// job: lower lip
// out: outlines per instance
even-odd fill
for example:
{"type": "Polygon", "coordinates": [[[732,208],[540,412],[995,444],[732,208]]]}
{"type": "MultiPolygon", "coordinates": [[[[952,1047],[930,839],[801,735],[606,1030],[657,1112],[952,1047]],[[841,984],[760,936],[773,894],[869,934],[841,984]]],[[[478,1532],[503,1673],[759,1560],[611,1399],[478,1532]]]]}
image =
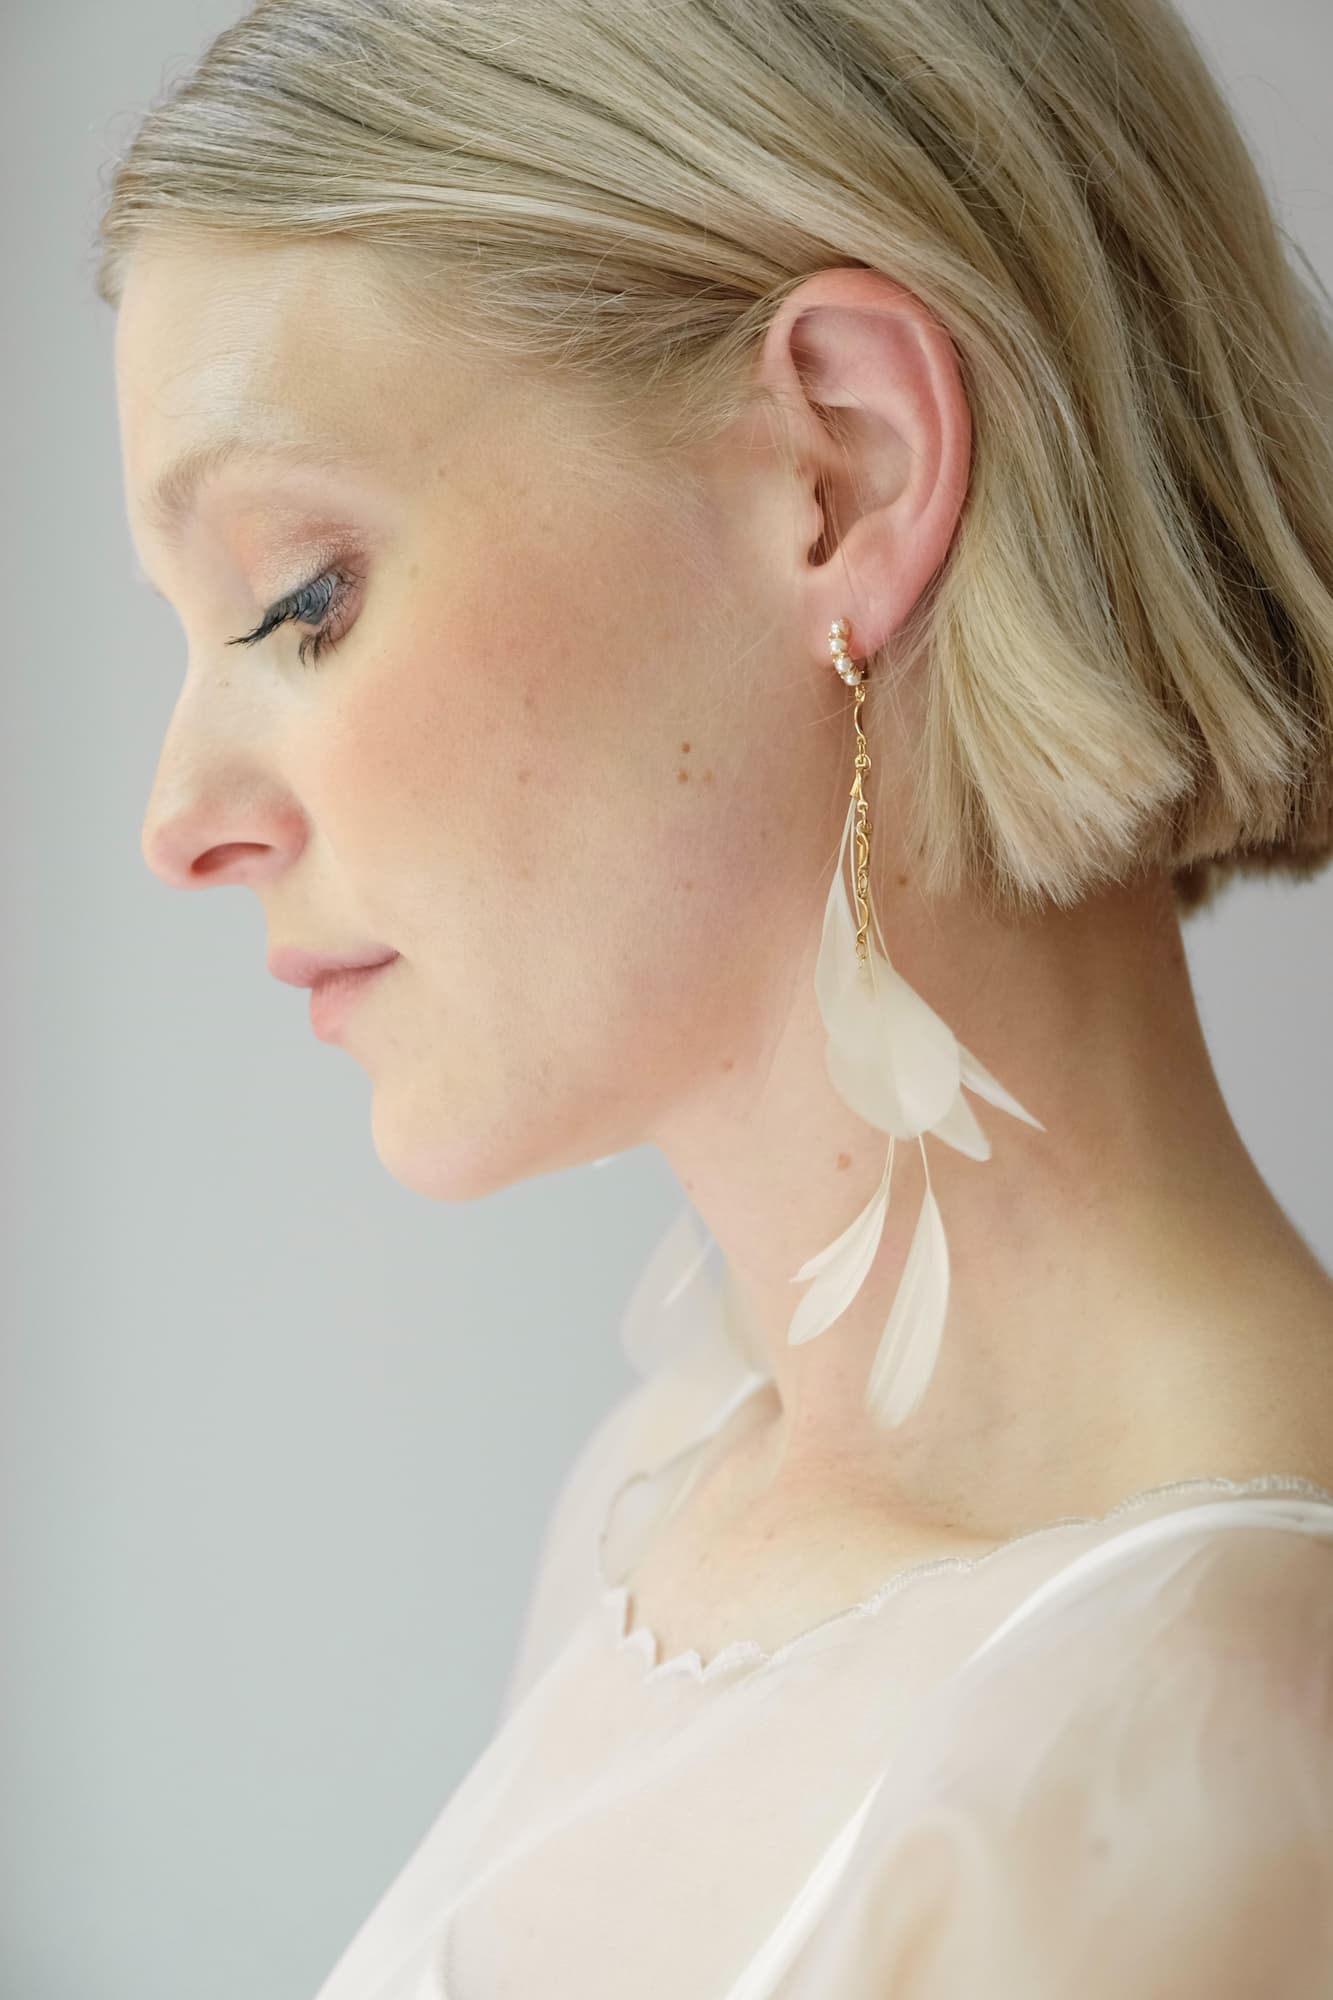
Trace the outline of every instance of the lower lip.
{"type": "Polygon", "coordinates": [[[375,966],[339,972],[322,977],[311,990],[310,1005],[310,1022],[316,1037],[327,1040],[332,1039],[341,1025],[348,1010],[359,996],[396,960],[392,959],[375,966]]]}

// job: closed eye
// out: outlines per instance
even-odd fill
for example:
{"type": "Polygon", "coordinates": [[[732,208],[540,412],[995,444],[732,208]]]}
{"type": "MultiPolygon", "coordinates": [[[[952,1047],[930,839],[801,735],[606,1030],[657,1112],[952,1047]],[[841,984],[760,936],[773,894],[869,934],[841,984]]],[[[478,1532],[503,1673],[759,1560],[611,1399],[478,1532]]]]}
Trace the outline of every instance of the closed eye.
{"type": "Polygon", "coordinates": [[[357,580],[341,567],[331,567],[268,607],[256,629],[225,643],[254,645],[284,623],[298,623],[313,628],[298,646],[298,657],[304,665],[316,665],[324,652],[333,649],[346,628],[335,630],[339,616],[352,592],[357,580]]]}

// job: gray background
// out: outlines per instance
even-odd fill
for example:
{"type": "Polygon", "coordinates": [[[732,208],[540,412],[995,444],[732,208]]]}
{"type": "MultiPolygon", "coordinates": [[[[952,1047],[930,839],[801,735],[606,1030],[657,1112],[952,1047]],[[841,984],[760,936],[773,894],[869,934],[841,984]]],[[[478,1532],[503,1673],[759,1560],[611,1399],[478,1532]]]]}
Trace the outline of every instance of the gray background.
{"type": "MultiPolygon", "coordinates": [[[[199,0],[8,0],[3,27],[4,268],[5,980],[4,1491],[3,2000],[307,2000],[487,1738],[518,1637],[547,1508],[570,1455],[630,1374],[615,1335],[623,1300],[682,1196],[655,1151],[521,1185],[473,1205],[434,1205],[389,1179],[372,1150],[366,1073],[307,1029],[304,998],[267,977],[262,913],[253,896],[173,895],[140,859],[140,822],[182,665],[175,616],[135,582],[120,483],[109,312],[92,298],[89,244],[105,165],[149,97],[240,10],[199,0]]],[[[1270,1184],[1326,1264],[1333,1264],[1329,1145],[1333,875],[1306,889],[1243,887],[1185,932],[1209,1041],[1236,1121],[1270,1184]]],[[[1325,0],[1200,0],[1185,10],[1213,52],[1291,230],[1327,280],[1333,269],[1333,142],[1327,137],[1333,18],[1325,0]]]]}

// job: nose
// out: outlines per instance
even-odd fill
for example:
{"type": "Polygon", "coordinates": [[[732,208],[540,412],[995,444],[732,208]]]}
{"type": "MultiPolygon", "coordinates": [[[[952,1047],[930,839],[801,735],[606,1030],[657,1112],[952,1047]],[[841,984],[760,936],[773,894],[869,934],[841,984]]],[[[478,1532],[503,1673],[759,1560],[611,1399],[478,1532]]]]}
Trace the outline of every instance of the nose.
{"type": "Polygon", "coordinates": [[[148,869],[169,886],[183,890],[262,881],[291,863],[307,837],[305,818],[289,786],[284,783],[272,760],[273,743],[262,713],[232,690],[230,664],[211,672],[211,653],[190,654],[184,681],[165,732],[141,828],[141,855],[148,869]]]}
{"type": "Polygon", "coordinates": [[[141,829],[141,855],[148,869],[171,888],[196,889],[237,883],[258,885],[289,866],[305,839],[303,819],[289,798],[256,796],[253,786],[224,791],[215,780],[207,786],[187,787],[168,800],[154,794],[141,829]]]}
{"type": "Polygon", "coordinates": [[[266,849],[254,843],[219,843],[198,851],[195,842],[182,842],[173,836],[156,834],[142,845],[144,857],[153,873],[170,886],[186,890],[252,879],[256,871],[256,857],[262,857],[266,849]]]}

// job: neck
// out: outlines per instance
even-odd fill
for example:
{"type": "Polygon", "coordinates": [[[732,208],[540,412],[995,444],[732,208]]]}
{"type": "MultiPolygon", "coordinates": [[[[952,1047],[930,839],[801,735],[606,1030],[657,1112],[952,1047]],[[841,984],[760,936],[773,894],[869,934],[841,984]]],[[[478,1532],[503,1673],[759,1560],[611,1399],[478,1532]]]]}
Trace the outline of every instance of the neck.
{"type": "Polygon", "coordinates": [[[772,1379],[771,1411],[751,1440],[762,1489],[852,1488],[913,1518],[977,1529],[1069,1512],[1098,1513],[1128,1490],[1179,1476],[1302,1470],[1325,1477],[1333,1463],[1333,1407],[1309,1399],[1333,1326],[1333,1285],[1265,1186],[1226,1109],[1203,1037],[1170,888],[1159,876],[1018,928],[970,914],[942,921],[879,902],[892,961],[981,1062],[1047,1129],[1041,1132],[973,1096],[969,1101],[993,1146],[989,1161],[972,1160],[931,1136],[896,1144],[888,1215],[875,1263],[846,1312],[806,1345],[788,1345],[788,1324],[805,1287],[790,1282],[797,1267],[841,1232],[872,1196],[890,1141],[848,1111],[828,1082],[810,958],[764,1044],[713,1071],[726,1079],[679,1110],[658,1141],[729,1262],[772,1379]],[[904,1266],[926,1184],[923,1146],[949,1247],[950,1281],[940,1358],[922,1404],[901,1427],[880,1430],[862,1406],[868,1374],[904,1266]],[[1300,1457],[1301,1464],[1256,1462],[1266,1453],[1300,1457]]]}

